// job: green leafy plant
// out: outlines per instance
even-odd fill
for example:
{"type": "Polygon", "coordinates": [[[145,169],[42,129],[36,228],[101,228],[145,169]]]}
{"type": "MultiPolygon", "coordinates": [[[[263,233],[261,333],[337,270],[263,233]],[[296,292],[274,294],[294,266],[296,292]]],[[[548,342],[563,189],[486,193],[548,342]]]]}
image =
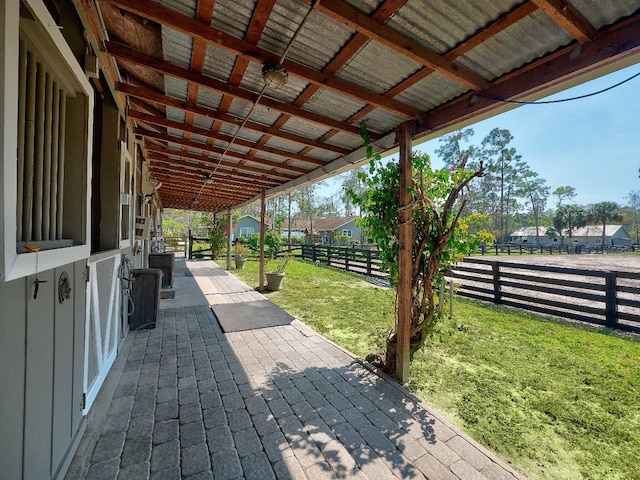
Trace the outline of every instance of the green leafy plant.
{"type": "Polygon", "coordinates": [[[225,246],[226,242],[226,222],[213,219],[209,225],[208,230],[209,242],[211,246],[212,258],[217,259],[220,255],[225,246]]]}
{"type": "Polygon", "coordinates": [[[242,244],[237,244],[234,248],[234,257],[239,260],[243,260],[248,258],[251,254],[251,250],[249,248],[242,244]]]}
{"type": "Polygon", "coordinates": [[[267,269],[268,267],[267,273],[273,273],[284,274],[286,267],[293,257],[290,256],[282,256],[273,261],[268,264],[267,269]]]}
{"type": "MultiPolygon", "coordinates": [[[[475,171],[465,169],[466,160],[448,169],[432,169],[429,156],[418,152],[413,154],[412,184],[408,187],[411,193],[412,248],[410,347],[410,357],[422,347],[438,320],[438,310],[435,295],[443,272],[469,252],[476,249],[482,241],[489,241],[489,235],[484,232],[470,233],[469,224],[460,217],[466,201],[459,198],[460,194],[473,178],[482,176],[484,172],[482,165],[475,171]]],[[[363,224],[372,240],[379,245],[381,260],[390,273],[390,281],[393,287],[398,285],[399,225],[399,202],[400,184],[399,165],[393,161],[383,165],[378,154],[374,154],[368,133],[363,123],[361,132],[370,162],[368,174],[363,172],[360,177],[368,189],[363,195],[352,195],[352,202],[363,210],[363,224]]],[[[387,337],[384,365],[385,371],[390,372],[396,369],[397,333],[395,328],[387,337]]]]}
{"type": "MultiPolygon", "coordinates": [[[[264,242],[265,246],[265,256],[269,258],[274,258],[277,251],[282,242],[282,239],[278,232],[273,230],[270,230],[265,233],[265,238],[264,242]]],[[[248,236],[248,244],[251,249],[255,251],[258,251],[260,247],[260,237],[258,233],[253,233],[248,236]]]]}

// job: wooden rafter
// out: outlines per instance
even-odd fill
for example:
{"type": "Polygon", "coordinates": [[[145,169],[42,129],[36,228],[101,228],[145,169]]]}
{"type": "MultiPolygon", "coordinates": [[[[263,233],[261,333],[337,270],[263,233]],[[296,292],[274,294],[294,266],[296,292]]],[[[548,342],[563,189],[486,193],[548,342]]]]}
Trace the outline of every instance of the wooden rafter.
{"type": "Polygon", "coordinates": [[[316,8],[335,20],[348,26],[358,32],[386,46],[392,50],[413,60],[475,90],[486,89],[492,85],[489,81],[453,63],[412,39],[396,31],[384,24],[370,17],[362,11],[340,0],[322,0],[316,8]]]}
{"type": "Polygon", "coordinates": [[[294,176],[272,170],[267,170],[257,167],[236,163],[230,162],[223,160],[217,160],[205,155],[197,154],[174,149],[149,143],[145,148],[150,151],[176,156],[187,159],[197,160],[214,168],[219,167],[227,170],[231,170],[237,172],[242,171],[251,172],[286,180],[292,180],[294,176]]]}
{"type": "MultiPolygon", "coordinates": [[[[224,148],[213,146],[207,143],[194,141],[173,135],[157,133],[139,128],[135,128],[134,133],[141,136],[167,142],[172,142],[189,148],[193,148],[216,154],[220,157],[225,152],[224,148]]],[[[301,174],[305,174],[310,172],[310,170],[281,163],[262,158],[228,149],[225,154],[225,157],[238,158],[244,165],[244,161],[248,161],[269,167],[301,174]]]]}
{"type": "MultiPolygon", "coordinates": [[[[122,83],[116,83],[116,90],[122,93],[162,105],[171,107],[201,115],[205,117],[220,121],[239,127],[243,120],[230,115],[226,115],[206,107],[177,99],[164,95],[149,89],[122,83]]],[[[245,123],[244,128],[262,133],[268,134],[305,145],[307,145],[342,155],[350,154],[350,151],[346,149],[320,141],[316,141],[302,136],[286,132],[279,129],[249,121],[245,123]]],[[[379,136],[372,136],[372,138],[379,138],[379,136]]]]}
{"type": "Polygon", "coordinates": [[[597,30],[569,3],[565,0],[530,0],[539,8],[577,40],[583,44],[596,39],[599,37],[597,30]]]}
{"type": "MultiPolygon", "coordinates": [[[[280,58],[276,55],[246,41],[238,39],[226,33],[147,0],[139,0],[132,2],[121,0],[104,0],[112,5],[148,18],[156,22],[186,34],[203,40],[212,45],[261,64],[268,63],[280,63],[280,58]]],[[[292,61],[285,59],[282,64],[290,74],[305,81],[319,85],[360,101],[373,104],[407,118],[414,118],[421,114],[419,110],[357,86],[292,61]]]]}
{"type": "Polygon", "coordinates": [[[358,136],[358,129],[345,123],[275,100],[263,96],[259,98],[258,94],[239,88],[230,86],[226,83],[165,61],[142,53],[122,44],[107,41],[107,52],[117,58],[123,59],[154,70],[163,74],[194,83],[204,87],[247,102],[251,104],[259,100],[259,104],[272,110],[288,114],[306,121],[318,124],[326,128],[331,128],[343,131],[358,136]]]}
{"type": "MultiPolygon", "coordinates": [[[[150,124],[181,130],[186,133],[195,134],[203,136],[210,140],[218,140],[229,144],[233,137],[223,133],[214,133],[210,130],[171,120],[161,117],[147,114],[130,109],[129,114],[131,118],[150,124]]],[[[284,158],[305,162],[316,165],[323,166],[328,162],[278,148],[270,147],[247,140],[236,138],[233,143],[236,145],[254,149],[258,151],[269,153],[280,156],[284,158]]]]}

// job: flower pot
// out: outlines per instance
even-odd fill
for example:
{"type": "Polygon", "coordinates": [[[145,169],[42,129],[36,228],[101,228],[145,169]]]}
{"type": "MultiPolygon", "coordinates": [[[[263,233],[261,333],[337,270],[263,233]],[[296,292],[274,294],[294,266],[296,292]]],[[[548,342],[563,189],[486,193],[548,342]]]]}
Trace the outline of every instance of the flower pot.
{"type": "Polygon", "coordinates": [[[245,258],[234,258],[236,270],[237,269],[243,269],[245,265],[247,259],[245,258]]]}
{"type": "Polygon", "coordinates": [[[267,284],[267,289],[271,291],[277,291],[282,288],[282,284],[285,274],[286,273],[266,272],[267,284]]]}

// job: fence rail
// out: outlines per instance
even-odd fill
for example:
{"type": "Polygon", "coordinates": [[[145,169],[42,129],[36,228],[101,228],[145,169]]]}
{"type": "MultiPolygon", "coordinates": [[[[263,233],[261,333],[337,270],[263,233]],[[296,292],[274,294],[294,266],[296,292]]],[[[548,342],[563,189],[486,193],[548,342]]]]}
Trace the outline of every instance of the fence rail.
{"type": "Polygon", "coordinates": [[[321,263],[347,271],[375,277],[384,278],[388,277],[388,272],[381,268],[381,264],[379,251],[375,250],[354,247],[338,246],[314,245],[301,245],[301,258],[309,261],[321,263]]]}
{"type": "Polygon", "coordinates": [[[605,247],[593,245],[576,245],[570,246],[566,244],[538,245],[526,244],[495,244],[491,245],[482,245],[477,252],[482,255],[518,255],[541,254],[545,255],[562,254],[578,254],[603,253],[610,253],[633,252],[639,251],[640,245],[629,245],[625,246],[605,245],[605,247]]]}
{"type": "Polygon", "coordinates": [[[640,331],[640,280],[640,272],[607,271],[522,264],[475,258],[466,258],[463,262],[457,265],[448,272],[447,276],[458,284],[458,295],[544,314],[626,330],[640,331]]]}

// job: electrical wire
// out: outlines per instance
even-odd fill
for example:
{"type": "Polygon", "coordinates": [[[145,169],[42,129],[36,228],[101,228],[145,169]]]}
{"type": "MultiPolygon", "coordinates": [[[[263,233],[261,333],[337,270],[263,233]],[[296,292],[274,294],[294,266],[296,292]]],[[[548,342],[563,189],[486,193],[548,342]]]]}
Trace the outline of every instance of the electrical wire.
{"type": "Polygon", "coordinates": [[[573,97],[555,100],[537,101],[528,101],[512,100],[488,96],[480,93],[477,93],[472,96],[483,98],[500,102],[507,103],[526,105],[554,104],[578,100],[598,95],[618,87],[640,76],[640,72],[639,72],[629,77],[628,78],[608,87],[595,92],[573,97]]]}
{"type": "MultiPolygon", "coordinates": [[[[197,195],[192,204],[191,210],[196,205],[206,185],[206,181],[211,179],[217,171],[222,161],[232,145],[237,138],[241,130],[247,123],[253,111],[262,98],[267,87],[265,83],[261,89],[258,95],[247,114],[218,160],[214,168],[203,183],[197,195]]],[[[278,65],[282,65],[294,41],[307,21],[310,15],[320,2],[320,0],[314,0],[309,9],[301,21],[296,30],[285,47],[279,59],[278,65]]]]}

